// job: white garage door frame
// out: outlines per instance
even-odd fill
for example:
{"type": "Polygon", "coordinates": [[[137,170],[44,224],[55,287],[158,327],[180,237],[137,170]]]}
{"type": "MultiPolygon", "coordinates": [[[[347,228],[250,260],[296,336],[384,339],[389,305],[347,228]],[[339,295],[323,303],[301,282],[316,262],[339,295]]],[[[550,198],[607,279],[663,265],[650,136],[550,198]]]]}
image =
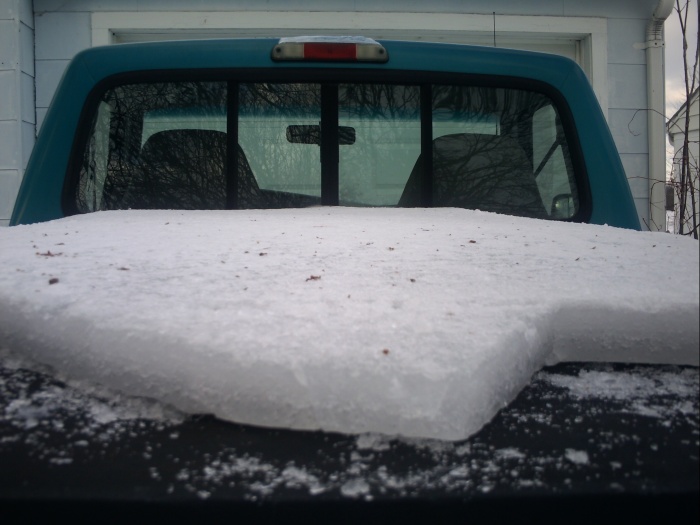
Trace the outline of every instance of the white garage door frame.
{"type": "Polygon", "coordinates": [[[307,34],[356,34],[379,39],[449,42],[488,45],[507,47],[548,52],[563,55],[573,59],[583,68],[591,83],[605,114],[608,109],[608,93],[607,22],[605,18],[583,17],[533,16],[436,13],[349,12],[242,11],[201,12],[123,12],[96,12],[91,15],[92,46],[127,42],[201,38],[291,36],[307,34]]]}

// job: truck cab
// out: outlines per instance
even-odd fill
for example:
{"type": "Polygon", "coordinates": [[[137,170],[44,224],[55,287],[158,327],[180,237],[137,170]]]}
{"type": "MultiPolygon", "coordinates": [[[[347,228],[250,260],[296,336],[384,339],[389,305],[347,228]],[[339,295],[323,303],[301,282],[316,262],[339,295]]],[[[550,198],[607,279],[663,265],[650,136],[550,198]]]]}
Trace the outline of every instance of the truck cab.
{"type": "Polygon", "coordinates": [[[469,46],[375,41],[360,37],[302,37],[298,38],[133,44],[91,49],[80,53],[69,66],[45,121],[19,193],[11,224],[31,223],[100,210],[131,209],[258,209],[334,205],[368,207],[458,207],[549,220],[605,224],[638,230],[640,226],[624,171],[599,105],[581,69],[570,60],[552,55],[469,46]]]}

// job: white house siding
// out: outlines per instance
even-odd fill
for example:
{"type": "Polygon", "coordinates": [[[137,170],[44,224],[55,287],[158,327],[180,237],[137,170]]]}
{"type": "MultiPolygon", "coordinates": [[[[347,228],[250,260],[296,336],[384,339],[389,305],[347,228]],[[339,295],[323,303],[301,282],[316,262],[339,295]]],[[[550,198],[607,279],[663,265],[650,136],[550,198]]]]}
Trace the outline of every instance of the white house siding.
{"type": "MultiPolygon", "coordinates": [[[[36,35],[35,39],[36,67],[36,105],[38,125],[40,127],[58,84],[66,67],[74,55],[84,49],[91,47],[91,13],[85,10],[71,11],[42,11],[40,8],[44,2],[35,0],[35,19],[36,35]]],[[[71,7],[75,9],[88,2],[65,2],[71,7]]],[[[92,4],[100,4],[98,1],[92,4]]]]}
{"type": "Polygon", "coordinates": [[[609,98],[608,121],[624,166],[642,225],[649,224],[648,142],[647,129],[646,66],[646,52],[633,44],[645,42],[647,20],[642,18],[610,18],[608,22],[608,80],[609,98]]]}
{"type": "Polygon", "coordinates": [[[495,11],[497,45],[546,50],[571,56],[579,61],[591,79],[606,114],[626,171],[641,221],[647,224],[649,215],[646,95],[646,58],[644,50],[634,44],[644,43],[646,23],[658,0],[536,0],[515,2],[511,0],[440,0],[429,2],[422,0],[272,0],[262,3],[256,0],[79,0],[34,0],[36,32],[36,113],[40,125],[65,67],[71,57],[80,50],[98,44],[165,38],[293,34],[289,20],[317,20],[310,27],[323,31],[318,17],[325,17],[328,33],[350,31],[376,37],[492,43],[493,15],[495,11]],[[576,33],[567,39],[566,28],[576,27],[576,20],[597,21],[595,32],[588,41],[572,42],[582,36],[576,33]],[[233,13],[244,13],[248,20],[279,20],[279,24],[248,26],[233,23],[228,29],[221,20],[237,20],[233,13]],[[412,28],[407,21],[412,17],[431,27],[430,31],[412,28]],[[523,31],[516,20],[523,20],[531,27],[539,27],[544,33],[523,31]],[[118,26],[110,26],[109,20],[118,20],[118,26]],[[383,22],[383,29],[377,29],[378,20],[383,22]]]}
{"type": "Polygon", "coordinates": [[[35,132],[34,81],[34,26],[31,0],[0,0],[0,227],[8,224],[18,189],[34,142],[35,132]]]}
{"type": "MultiPolygon", "coordinates": [[[[691,97],[688,140],[688,151],[691,171],[689,175],[692,179],[695,196],[696,224],[700,224],[700,184],[699,177],[700,155],[700,95],[697,89],[691,97]]],[[[676,114],[671,117],[668,124],[669,138],[674,151],[672,174],[675,181],[680,183],[681,173],[682,150],[684,141],[684,130],[687,105],[681,108],[676,114]]],[[[686,200],[686,224],[683,231],[687,234],[692,228],[692,200],[689,193],[686,200]]],[[[680,207],[678,190],[676,188],[674,198],[674,231],[679,233],[680,207]]]]}

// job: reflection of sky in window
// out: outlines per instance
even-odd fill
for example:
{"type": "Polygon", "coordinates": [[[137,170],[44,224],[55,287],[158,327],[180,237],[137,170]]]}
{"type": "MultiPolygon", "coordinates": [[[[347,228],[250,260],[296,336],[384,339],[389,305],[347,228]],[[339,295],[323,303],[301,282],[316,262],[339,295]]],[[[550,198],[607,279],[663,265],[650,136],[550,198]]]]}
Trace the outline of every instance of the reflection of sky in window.
{"type": "Polygon", "coordinates": [[[500,135],[500,115],[460,111],[456,111],[446,108],[434,109],[432,118],[433,122],[433,137],[436,138],[444,135],[458,133],[473,133],[493,135],[500,135]]]}

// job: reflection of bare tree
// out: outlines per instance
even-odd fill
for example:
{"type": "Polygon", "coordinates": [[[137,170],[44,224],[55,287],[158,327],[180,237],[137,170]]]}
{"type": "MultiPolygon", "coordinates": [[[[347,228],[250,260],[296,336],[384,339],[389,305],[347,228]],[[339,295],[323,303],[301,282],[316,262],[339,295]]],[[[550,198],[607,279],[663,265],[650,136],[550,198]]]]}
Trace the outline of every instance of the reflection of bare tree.
{"type": "Polygon", "coordinates": [[[172,208],[181,209],[224,209],[226,204],[226,134],[218,131],[204,130],[179,129],[158,132],[149,138],[141,152],[138,172],[131,179],[129,187],[121,201],[123,207],[154,209],[172,208]]]}
{"type": "MultiPolygon", "coordinates": [[[[256,84],[242,84],[239,91],[239,140],[247,153],[261,187],[278,191],[277,195],[266,192],[270,204],[276,206],[280,200],[290,202],[291,193],[320,196],[321,179],[319,150],[321,130],[321,86],[317,84],[286,84],[260,83],[256,84]],[[279,130],[278,134],[272,131],[273,127],[279,130]]],[[[354,204],[374,201],[371,195],[378,184],[378,175],[387,163],[397,165],[387,156],[397,149],[408,149],[401,141],[407,141],[400,127],[407,122],[419,123],[420,107],[420,90],[415,86],[376,84],[343,84],[338,87],[339,145],[341,156],[340,198],[344,203],[351,196],[354,204]],[[358,190],[350,196],[351,187],[358,190]]],[[[403,159],[405,165],[402,186],[419,152],[419,124],[414,129],[416,136],[412,145],[415,152],[403,159]]],[[[402,189],[398,189],[393,204],[397,201],[402,189]]],[[[301,201],[303,206],[308,204],[308,199],[301,201]]],[[[288,205],[297,205],[298,200],[288,205]]]]}
{"type": "Polygon", "coordinates": [[[495,117],[499,122],[499,134],[507,135],[516,140],[527,154],[531,157],[532,135],[531,117],[538,109],[551,104],[550,99],[539,93],[521,90],[489,87],[454,86],[434,86],[432,91],[433,101],[433,112],[449,115],[454,120],[461,120],[465,122],[489,122],[495,117]]]}
{"type": "Polygon", "coordinates": [[[239,88],[239,142],[245,151],[256,178],[262,189],[264,200],[253,207],[296,207],[319,203],[321,187],[320,149],[317,140],[295,141],[288,129],[317,128],[320,136],[321,106],[321,84],[283,83],[258,83],[254,84],[241,84],[239,88]]]}
{"type": "MultiPolygon", "coordinates": [[[[459,207],[517,215],[543,218],[547,217],[538,189],[532,174],[532,167],[525,153],[512,138],[495,135],[467,134],[456,134],[440,137],[433,142],[433,206],[459,207]]],[[[421,205],[422,175],[422,161],[419,159],[399,203],[400,206],[417,206],[421,205]]]]}
{"type": "Polygon", "coordinates": [[[356,131],[356,141],[351,147],[340,147],[340,163],[339,198],[341,203],[351,205],[396,205],[410,173],[412,167],[420,153],[420,90],[418,86],[391,84],[340,84],[339,89],[339,122],[341,126],[353,127],[356,131]]]}
{"type": "MultiPolygon", "coordinates": [[[[228,191],[226,118],[227,82],[176,82],[126,85],[110,90],[103,98],[83,160],[76,197],[79,211],[127,208],[225,209],[228,191]]],[[[569,172],[570,163],[563,133],[555,129],[533,147],[533,115],[552,102],[541,94],[513,89],[455,86],[432,86],[433,125],[439,121],[442,131],[433,144],[432,203],[438,206],[456,206],[538,217],[547,217],[535,178],[547,163],[552,174],[561,165],[569,172]],[[551,160],[555,149],[563,151],[567,158],[555,164],[551,160]]],[[[319,202],[321,182],[320,144],[322,99],[320,84],[288,83],[239,84],[238,125],[237,206],[242,208],[287,207],[305,206],[319,202]]],[[[423,163],[419,158],[421,138],[420,87],[390,84],[341,84],[338,88],[338,101],[341,201],[361,205],[390,205],[415,206],[424,202],[423,163]]]]}
{"type": "Polygon", "coordinates": [[[257,83],[255,84],[241,84],[239,90],[239,104],[242,113],[253,112],[251,113],[293,116],[307,116],[310,111],[317,111],[320,115],[321,99],[320,84],[288,83],[257,83]]]}
{"type": "Polygon", "coordinates": [[[394,85],[384,84],[344,84],[339,87],[339,104],[341,115],[345,115],[350,118],[385,119],[404,119],[419,118],[420,112],[420,91],[417,86],[394,85]]]}
{"type": "MultiPolygon", "coordinates": [[[[165,207],[208,208],[221,207],[220,194],[225,191],[225,184],[214,191],[214,186],[221,183],[223,160],[218,151],[220,142],[214,139],[207,145],[203,139],[190,137],[182,143],[176,143],[183,137],[175,135],[158,138],[147,150],[144,162],[142,149],[144,118],[149,112],[155,114],[163,109],[172,119],[185,115],[191,120],[211,121],[225,113],[227,86],[225,82],[176,82],[172,83],[149,83],[120,86],[106,93],[102,102],[109,108],[109,134],[105,164],[107,172],[99,203],[96,198],[95,175],[97,164],[94,152],[101,137],[93,131],[85,156],[78,186],[77,202],[79,211],[136,207],[154,208],[165,207]],[[187,192],[195,192],[186,202],[182,200],[187,192]],[[154,154],[156,144],[160,150],[158,159],[154,154]],[[188,173],[183,176],[186,164],[188,173]],[[200,175],[193,173],[196,167],[200,175]],[[200,188],[196,191],[196,181],[200,188]]],[[[223,153],[225,157],[225,139],[223,153]]]]}
{"type": "Polygon", "coordinates": [[[503,104],[499,103],[497,90],[490,88],[479,88],[447,85],[449,86],[434,86],[432,90],[432,106],[433,112],[448,112],[452,118],[465,121],[489,121],[493,115],[499,115],[503,108],[503,104]]]}
{"type": "MultiPolygon", "coordinates": [[[[533,171],[533,115],[539,109],[552,103],[542,94],[518,90],[486,87],[433,86],[433,112],[445,120],[475,124],[497,122],[492,135],[480,133],[453,133],[435,139],[433,143],[432,202],[433,206],[455,206],[510,214],[544,218],[548,216],[542,201],[533,171]]],[[[416,206],[422,203],[423,162],[421,158],[416,164],[399,204],[403,206],[416,206]]]]}

